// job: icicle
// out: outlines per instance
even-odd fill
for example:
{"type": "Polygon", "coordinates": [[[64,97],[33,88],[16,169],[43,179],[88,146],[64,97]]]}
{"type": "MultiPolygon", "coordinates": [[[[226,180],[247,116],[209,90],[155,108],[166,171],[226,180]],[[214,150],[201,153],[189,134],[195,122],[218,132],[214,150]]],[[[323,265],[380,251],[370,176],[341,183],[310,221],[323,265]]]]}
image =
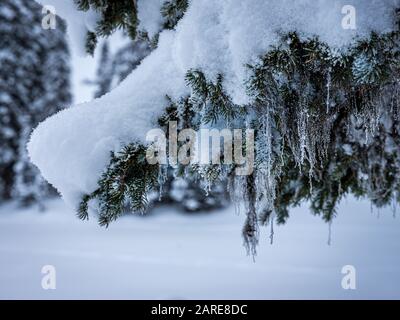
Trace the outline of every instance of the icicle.
{"type": "Polygon", "coordinates": [[[327,78],[327,86],[326,84],[327,89],[326,106],[326,112],[329,113],[330,105],[330,98],[331,82],[331,68],[329,68],[327,78]]]}
{"type": "Polygon", "coordinates": [[[368,128],[366,128],[365,133],[365,143],[368,144],[369,140],[369,132],[368,128]]]}
{"type": "Polygon", "coordinates": [[[275,191],[276,187],[276,172],[274,172],[273,164],[274,160],[273,150],[272,123],[271,124],[272,118],[270,114],[270,110],[269,107],[265,114],[260,121],[261,125],[261,131],[262,133],[257,141],[258,145],[259,155],[259,159],[258,159],[261,164],[258,168],[256,176],[256,183],[259,188],[257,188],[257,192],[260,196],[258,198],[262,202],[261,206],[271,208],[276,197],[275,191]]]}
{"type": "Polygon", "coordinates": [[[307,122],[308,114],[306,109],[305,111],[302,105],[302,109],[300,112],[300,117],[298,126],[299,142],[300,155],[299,164],[301,169],[301,165],[304,163],[305,157],[306,147],[307,131],[306,133],[307,127],[307,122]]]}
{"type": "Polygon", "coordinates": [[[273,144],[272,127],[272,123],[271,111],[269,110],[268,109],[267,116],[264,121],[265,121],[265,134],[266,142],[268,145],[267,161],[269,174],[268,177],[271,177],[272,164],[273,160],[273,144]]]}
{"type": "Polygon", "coordinates": [[[270,235],[270,243],[272,246],[274,239],[274,214],[273,212],[270,219],[271,219],[270,235]]]}
{"type": "Polygon", "coordinates": [[[209,179],[205,179],[205,181],[203,189],[205,193],[206,197],[208,197],[211,191],[211,185],[210,181],[207,180],[209,179]]]}
{"type": "Polygon", "coordinates": [[[234,211],[237,216],[239,216],[241,211],[240,204],[240,202],[239,201],[235,201],[233,202],[234,206],[234,211]]]}
{"type": "Polygon", "coordinates": [[[159,188],[159,200],[161,203],[162,199],[163,193],[163,188],[165,183],[167,179],[167,167],[162,165],[160,165],[159,168],[158,180],[159,188]]]}
{"type": "Polygon", "coordinates": [[[242,189],[240,185],[236,180],[240,178],[236,176],[237,177],[233,177],[229,178],[232,179],[228,184],[228,192],[231,200],[234,206],[235,213],[236,215],[240,215],[241,211],[241,206],[242,204],[244,191],[242,189]]]}
{"type": "Polygon", "coordinates": [[[284,166],[285,162],[284,161],[284,155],[285,139],[283,135],[282,140],[281,148],[280,152],[281,166],[284,166]]]}
{"type": "Polygon", "coordinates": [[[229,194],[234,206],[234,210],[236,215],[240,215],[240,203],[237,198],[235,192],[236,191],[231,189],[236,187],[232,186],[234,187],[229,186],[228,193],[229,191],[229,194]]]}

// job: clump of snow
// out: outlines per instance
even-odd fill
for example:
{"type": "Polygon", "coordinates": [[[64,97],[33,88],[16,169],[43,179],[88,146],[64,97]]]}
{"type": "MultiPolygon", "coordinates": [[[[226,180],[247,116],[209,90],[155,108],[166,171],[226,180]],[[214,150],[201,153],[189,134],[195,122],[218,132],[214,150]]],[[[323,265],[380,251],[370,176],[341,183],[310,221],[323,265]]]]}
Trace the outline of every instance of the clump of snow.
{"type": "Polygon", "coordinates": [[[174,35],[172,31],[162,33],[159,43],[160,50],[157,50],[140,65],[140,77],[133,73],[113,91],[99,99],[64,110],[46,120],[35,130],[28,146],[31,159],[40,169],[44,177],[57,188],[68,202],[73,204],[80,200],[82,194],[91,192],[95,190],[99,176],[107,164],[109,159],[110,151],[119,151],[124,145],[136,140],[143,141],[147,131],[153,128],[163,106],[167,104],[166,95],[177,98],[188,89],[185,87],[184,76],[170,62],[174,35]],[[135,112],[136,104],[140,104],[140,112],[135,112]],[[158,75],[158,80],[154,82],[154,75],[158,75]]]}
{"type": "Polygon", "coordinates": [[[192,1],[188,11],[177,28],[177,39],[174,47],[176,60],[179,67],[184,70],[195,67],[203,70],[207,76],[212,77],[219,73],[225,74],[227,88],[236,103],[240,104],[248,102],[243,82],[246,77],[246,69],[245,64],[253,62],[273,45],[277,44],[280,39],[278,34],[296,31],[305,37],[316,35],[323,41],[334,47],[342,47],[347,46],[353,41],[354,37],[364,37],[369,35],[371,31],[384,32],[393,29],[393,10],[400,2],[396,0],[335,0],[268,0],[248,0],[244,1],[234,0],[217,1],[213,0],[205,1],[192,1]],[[341,21],[347,16],[342,13],[342,8],[346,5],[355,7],[356,29],[343,29],[341,21]]]}
{"type": "Polygon", "coordinates": [[[145,30],[148,34],[151,39],[153,37],[160,32],[162,28],[163,20],[161,13],[161,8],[163,4],[164,4],[166,0],[138,0],[137,5],[139,21],[139,29],[145,30]]]}
{"type": "Polygon", "coordinates": [[[87,30],[91,32],[95,32],[99,19],[99,15],[96,11],[90,10],[86,12],[85,11],[84,18],[85,25],[87,29],[87,30]]]}
{"type": "MultiPolygon", "coordinates": [[[[96,190],[99,177],[109,161],[110,151],[116,151],[128,143],[136,141],[145,143],[146,132],[156,126],[156,120],[162,113],[166,105],[165,94],[176,98],[189,93],[184,81],[185,73],[192,68],[201,68],[211,79],[221,72],[224,76],[226,88],[236,104],[246,103],[248,99],[245,93],[246,64],[256,61],[258,57],[279,41],[279,33],[296,31],[305,36],[318,36],[333,47],[347,47],[354,38],[367,36],[371,31],[384,32],[393,29],[393,10],[400,0],[353,0],[343,1],[321,0],[245,0],[205,0],[190,2],[187,12],[174,31],[165,31],[161,33],[158,47],[120,86],[101,98],[63,111],[44,122],[34,131],[29,146],[31,159],[40,169],[45,178],[57,188],[68,202],[76,205],[83,194],[96,190]],[[342,29],[343,5],[353,5],[356,10],[357,30],[342,29]]],[[[153,14],[161,1],[139,1],[139,20],[141,12],[146,18],[142,20],[151,33],[158,28],[150,27],[149,21],[155,21],[153,14]]],[[[80,20],[81,12],[65,10],[65,16],[69,21],[80,20]]]]}

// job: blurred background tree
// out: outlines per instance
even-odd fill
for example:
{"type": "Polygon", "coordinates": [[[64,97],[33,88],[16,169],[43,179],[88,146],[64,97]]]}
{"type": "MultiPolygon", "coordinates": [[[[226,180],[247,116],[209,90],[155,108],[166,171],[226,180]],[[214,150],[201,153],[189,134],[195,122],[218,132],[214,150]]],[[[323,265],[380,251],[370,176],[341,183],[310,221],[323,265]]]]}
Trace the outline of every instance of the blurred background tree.
{"type": "Polygon", "coordinates": [[[26,149],[26,144],[33,129],[37,124],[71,103],[69,53],[65,35],[65,25],[61,19],[56,18],[56,28],[45,30],[42,26],[42,19],[46,16],[42,12],[42,6],[31,0],[2,0],[0,4],[0,146],[0,201],[12,199],[17,199],[23,204],[40,203],[42,198],[55,192],[43,179],[38,170],[30,163],[26,149]]]}

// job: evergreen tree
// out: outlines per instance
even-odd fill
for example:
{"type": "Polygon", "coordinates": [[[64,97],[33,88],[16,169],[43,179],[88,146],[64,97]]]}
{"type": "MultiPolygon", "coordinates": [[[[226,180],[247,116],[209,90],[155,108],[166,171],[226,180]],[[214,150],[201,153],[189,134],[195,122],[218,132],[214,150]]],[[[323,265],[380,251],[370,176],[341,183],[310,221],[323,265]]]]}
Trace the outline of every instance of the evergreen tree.
{"type": "Polygon", "coordinates": [[[0,146],[2,150],[0,154],[0,199],[18,198],[21,202],[26,203],[33,201],[39,201],[42,196],[49,193],[51,189],[47,183],[42,179],[38,170],[30,163],[26,148],[27,141],[33,128],[47,117],[55,113],[69,103],[71,99],[69,88],[69,56],[67,44],[65,38],[65,26],[61,20],[57,19],[56,29],[43,30],[42,25],[43,14],[41,5],[29,0],[3,0],[0,5],[0,111],[0,146]]]}
{"type": "MultiPolygon", "coordinates": [[[[400,199],[399,160],[398,110],[399,106],[399,29],[383,35],[372,34],[369,40],[360,41],[346,54],[337,54],[317,38],[303,40],[294,32],[282,36],[281,44],[263,56],[259,64],[248,66],[253,73],[248,83],[248,91],[253,101],[252,106],[235,106],[223,87],[223,75],[216,81],[207,79],[201,70],[188,70],[187,81],[193,95],[184,98],[192,127],[196,127],[196,111],[203,115],[202,124],[236,120],[235,123],[251,123],[251,127],[256,129],[256,171],[245,179],[228,174],[233,189],[246,204],[248,218],[243,232],[246,244],[253,253],[258,240],[258,225],[269,223],[274,219],[283,224],[289,214],[289,207],[297,205],[304,199],[311,200],[313,213],[322,215],[327,222],[334,217],[337,203],[345,194],[352,193],[358,196],[367,195],[378,207],[400,199]],[[245,110],[242,114],[234,110],[245,110]],[[363,138],[366,132],[369,138],[363,138]]],[[[227,175],[220,167],[208,167],[204,176],[204,168],[194,168],[198,175],[211,184],[227,175]]],[[[99,184],[99,189],[90,197],[103,199],[110,191],[102,184],[120,180],[118,176],[106,171],[99,184]]],[[[178,116],[179,104],[167,107],[163,120],[178,120],[181,124],[186,121],[178,116]]],[[[128,156],[125,151],[113,157],[113,163],[124,165],[123,159],[128,156]]],[[[107,207],[108,222],[118,215],[118,209],[107,207]]],[[[135,179],[128,181],[124,180],[128,188],[140,184],[135,179]]],[[[135,194],[126,194],[131,201],[139,201],[135,194]]],[[[117,182],[111,192],[122,190],[117,182]]],[[[143,180],[143,193],[149,187],[143,180]]],[[[129,150],[139,157],[137,148],[129,150]]],[[[125,199],[124,195],[120,194],[119,200],[125,199]]]]}
{"type": "MultiPolygon", "coordinates": [[[[220,165],[195,165],[173,168],[175,177],[197,177],[213,193],[212,185],[227,179],[232,199],[245,202],[247,218],[243,231],[246,248],[254,255],[259,235],[259,226],[273,222],[284,223],[289,215],[289,208],[306,200],[310,201],[312,211],[330,222],[334,218],[337,204],[347,194],[368,197],[377,207],[400,201],[400,137],[399,132],[400,78],[400,12],[398,7],[393,14],[397,24],[383,33],[371,32],[368,38],[356,39],[342,53],[316,36],[301,37],[296,30],[280,33],[275,45],[247,65],[246,93],[250,102],[242,105],[235,104],[230,92],[226,91],[225,73],[209,79],[202,69],[187,70],[186,83],[190,90],[176,102],[169,98],[158,124],[164,128],[170,120],[177,121],[179,128],[221,127],[230,128],[251,128],[255,130],[255,171],[244,177],[233,174],[239,165],[224,164],[223,157],[220,165]]],[[[151,165],[145,161],[147,146],[132,139],[131,143],[118,152],[112,152],[109,166],[103,171],[95,191],[84,196],[79,208],[79,217],[88,218],[89,202],[97,203],[100,223],[105,226],[119,217],[128,202],[133,210],[143,211],[148,203],[147,193],[165,184],[165,171],[162,165],[151,165]]],[[[90,1],[77,1],[83,11],[91,7],[103,13],[95,36],[107,35],[117,28],[126,29],[132,38],[136,38],[138,21],[136,2],[90,1]]],[[[188,2],[170,0],[162,8],[166,28],[172,28],[185,12],[188,2]]]]}

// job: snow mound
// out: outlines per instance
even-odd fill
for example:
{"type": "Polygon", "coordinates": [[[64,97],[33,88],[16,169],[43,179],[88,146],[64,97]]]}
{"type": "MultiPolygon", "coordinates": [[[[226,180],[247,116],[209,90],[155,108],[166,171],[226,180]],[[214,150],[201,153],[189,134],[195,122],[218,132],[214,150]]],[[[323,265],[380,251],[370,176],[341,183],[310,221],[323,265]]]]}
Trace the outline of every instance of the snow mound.
{"type": "MultiPolygon", "coordinates": [[[[246,68],[244,64],[253,62],[279,40],[279,32],[297,31],[304,36],[318,36],[330,45],[336,47],[346,47],[354,38],[367,36],[371,31],[384,32],[393,29],[393,8],[399,4],[399,0],[349,0],[343,1],[321,0],[246,0],[203,0],[191,1],[187,12],[174,31],[165,31],[161,33],[158,47],[120,86],[101,98],[63,111],[43,122],[33,133],[28,147],[32,161],[38,166],[44,177],[58,189],[68,203],[76,206],[82,195],[93,192],[96,188],[99,177],[109,161],[110,151],[116,151],[128,143],[136,141],[145,143],[145,137],[148,130],[156,127],[156,121],[166,106],[166,95],[176,98],[189,93],[184,81],[185,73],[192,68],[201,68],[207,76],[213,78],[219,73],[224,74],[226,88],[236,103],[240,104],[248,102],[243,83],[246,78],[246,68]],[[342,26],[342,19],[346,16],[342,12],[343,5],[352,5],[356,10],[356,30],[345,30],[342,26]]],[[[76,18],[69,13],[66,17],[67,21],[76,18]]],[[[151,20],[152,15],[143,7],[147,17],[151,20]]],[[[74,15],[81,15],[76,11],[74,15]]]]}

